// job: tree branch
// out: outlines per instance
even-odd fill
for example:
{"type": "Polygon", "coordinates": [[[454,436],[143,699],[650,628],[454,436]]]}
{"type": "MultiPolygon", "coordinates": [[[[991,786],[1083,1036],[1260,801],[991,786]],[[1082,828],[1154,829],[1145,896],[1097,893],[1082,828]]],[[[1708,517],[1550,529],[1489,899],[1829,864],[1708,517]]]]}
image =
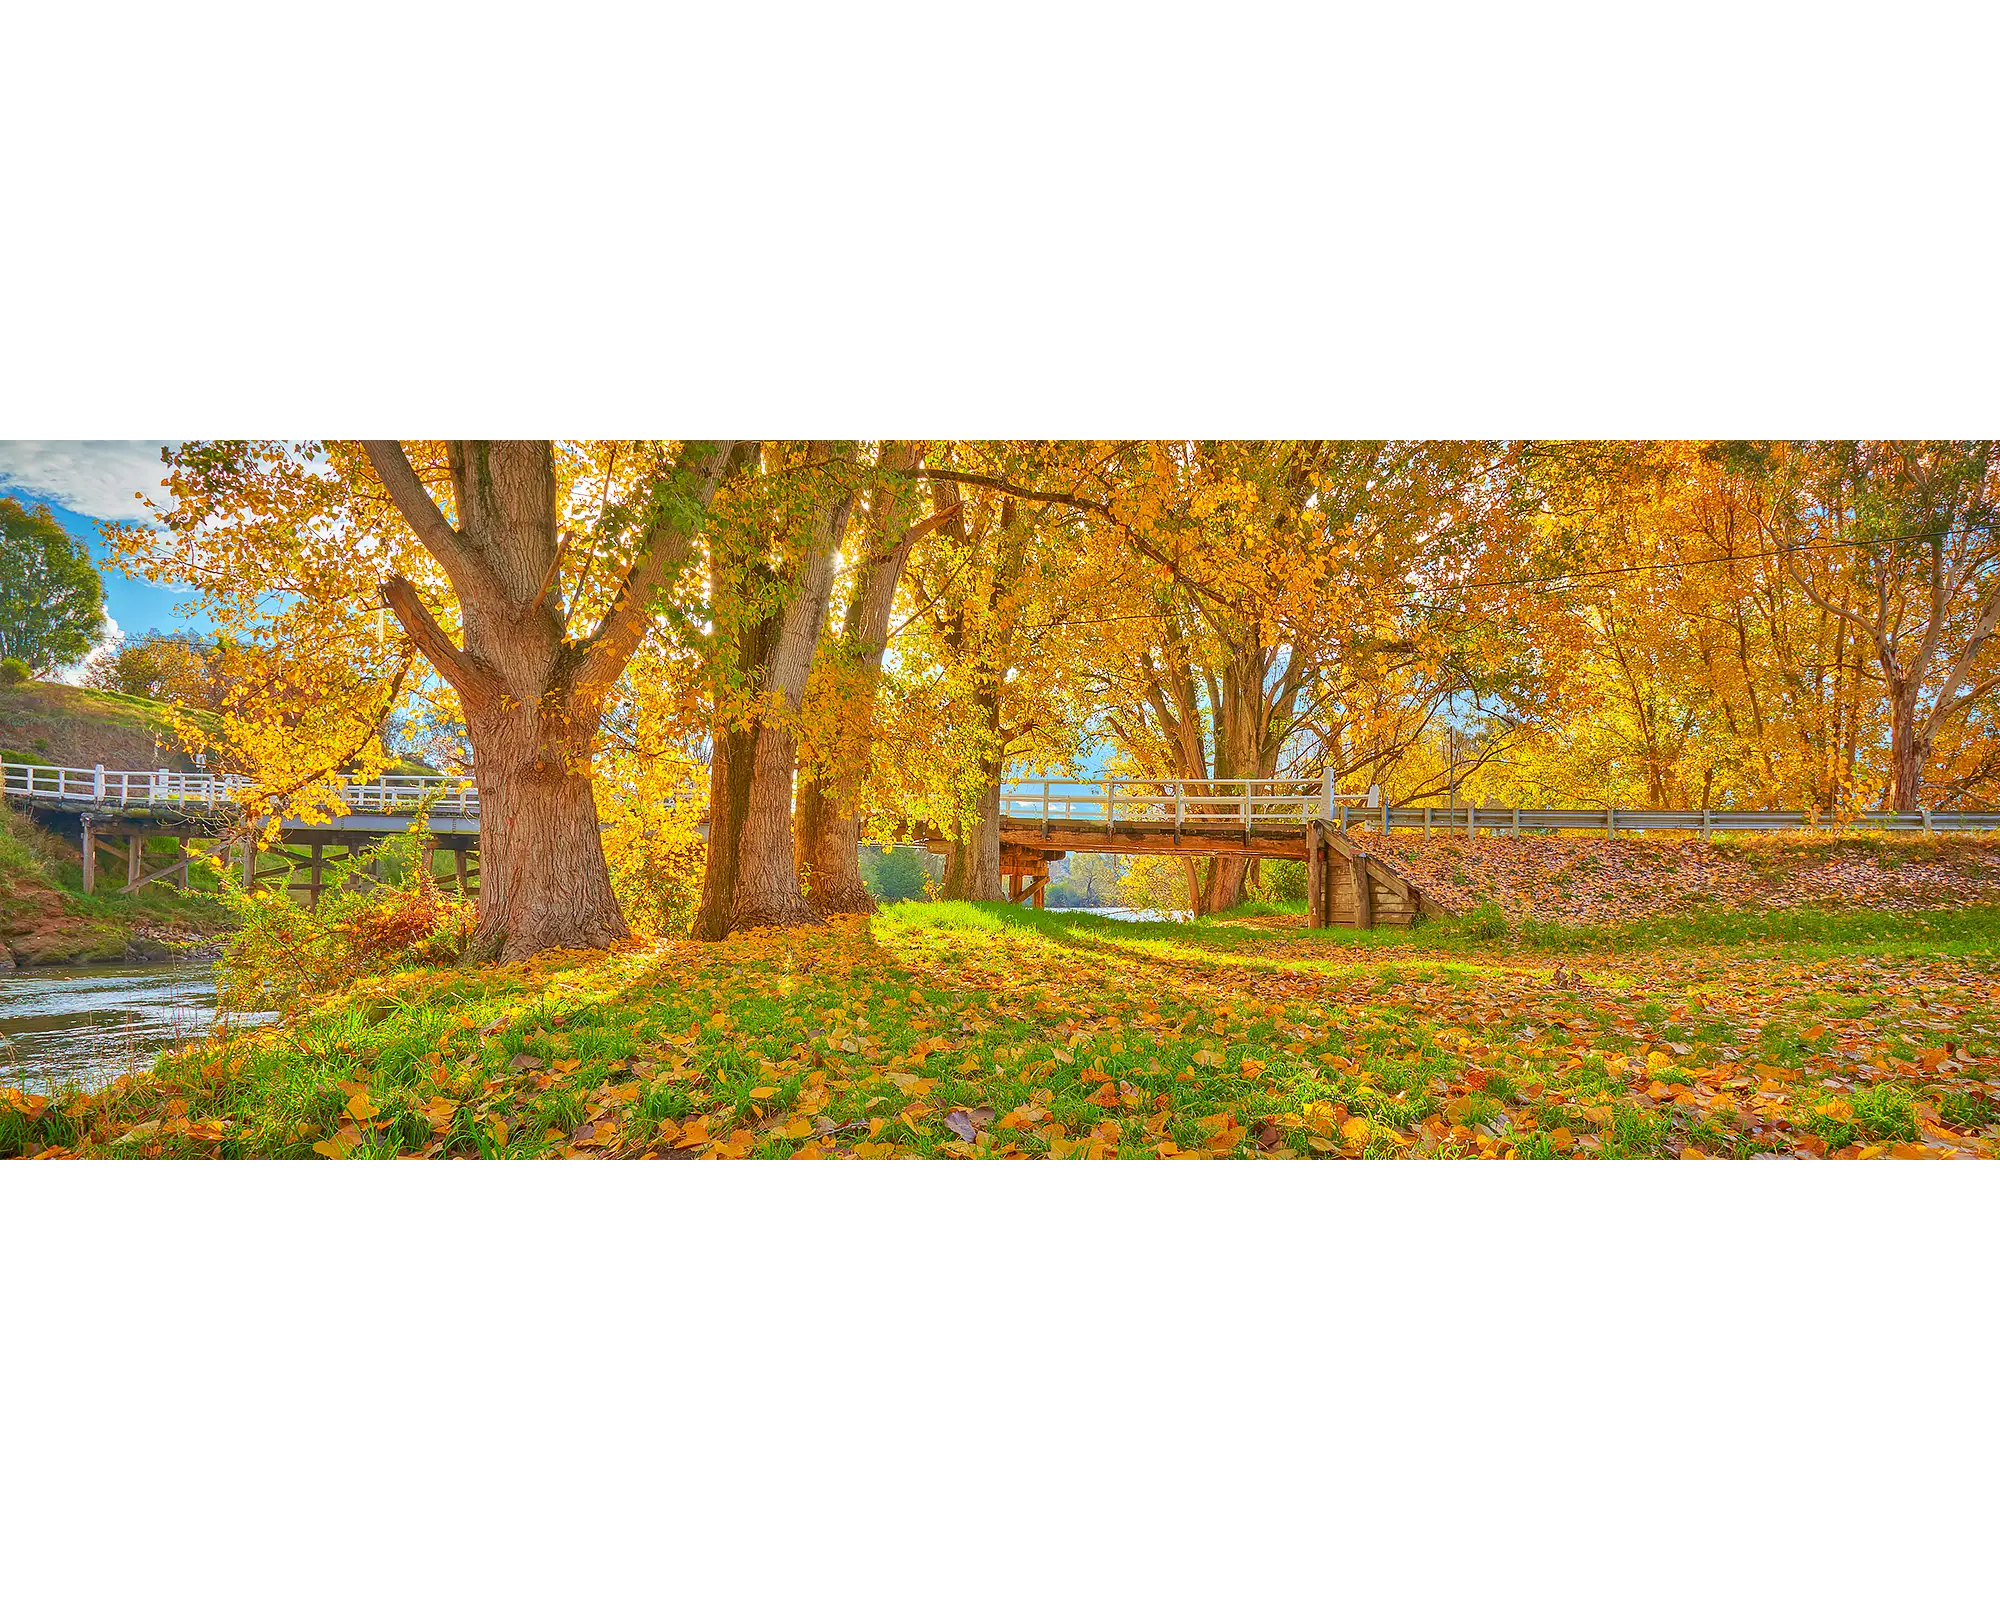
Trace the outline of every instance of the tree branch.
{"type": "Polygon", "coordinates": [[[505,598],[489,565],[451,524],[412,468],[399,440],[363,440],[362,445],[370,463],[393,502],[424,547],[440,565],[463,600],[476,597],[504,605],[505,598]]]}
{"type": "Polygon", "coordinates": [[[491,689],[491,675],[456,645],[424,604],[414,585],[406,577],[392,573],[379,584],[379,595],[397,617],[407,635],[464,702],[484,695],[491,689]]]}
{"type": "Polygon", "coordinates": [[[1088,499],[1068,492],[1035,490],[995,476],[942,468],[921,468],[916,475],[927,479],[990,489],[1016,498],[1040,503],[1061,505],[1102,515],[1121,528],[1128,527],[1108,503],[1088,499]]]}

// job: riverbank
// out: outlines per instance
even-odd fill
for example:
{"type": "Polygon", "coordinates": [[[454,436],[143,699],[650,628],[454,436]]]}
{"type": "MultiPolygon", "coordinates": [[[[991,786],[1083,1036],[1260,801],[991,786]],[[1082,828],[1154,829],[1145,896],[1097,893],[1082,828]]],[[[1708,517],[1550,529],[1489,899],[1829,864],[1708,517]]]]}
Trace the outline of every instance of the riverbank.
{"type": "Polygon", "coordinates": [[[234,925],[234,915],[212,891],[213,875],[205,866],[192,869],[193,891],[185,895],[161,883],[129,896],[110,891],[86,897],[82,892],[81,858],[76,846],[57,834],[38,827],[12,805],[0,804],[0,972],[48,966],[159,961],[214,953],[215,941],[234,925]]]}
{"type": "Polygon", "coordinates": [[[1950,1157],[1991,1155],[2000,1114],[2000,911],[1824,914],[1801,926],[1741,917],[1657,921],[1611,948],[1552,954],[1461,922],[1366,934],[1225,922],[1150,924],[986,906],[913,906],[707,946],[670,941],[608,954],[552,954],[512,968],[407,970],[364,981],[283,1025],[191,1047],[92,1096],[5,1097],[0,1150],[38,1156],[642,1158],[1565,1157],[1950,1157]]]}

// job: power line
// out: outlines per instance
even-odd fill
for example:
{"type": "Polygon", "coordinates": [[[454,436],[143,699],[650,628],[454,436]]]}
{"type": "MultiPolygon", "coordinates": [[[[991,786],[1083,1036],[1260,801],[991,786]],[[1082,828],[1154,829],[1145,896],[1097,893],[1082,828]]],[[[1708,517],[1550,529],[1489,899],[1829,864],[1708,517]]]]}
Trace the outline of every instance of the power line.
{"type": "Polygon", "coordinates": [[[1616,576],[1767,559],[1772,555],[1793,555],[1804,552],[1843,549],[1864,549],[1918,542],[1930,542],[1932,535],[1918,534],[1866,541],[1830,541],[1781,547],[1777,552],[1759,551],[1733,555],[1691,558],[1677,561],[1648,563],[1551,574],[1536,578],[1469,580],[1463,583],[1435,586],[1433,592],[1454,593],[1480,588],[1525,587],[1549,583],[1571,583],[1581,579],[1616,576]]]}

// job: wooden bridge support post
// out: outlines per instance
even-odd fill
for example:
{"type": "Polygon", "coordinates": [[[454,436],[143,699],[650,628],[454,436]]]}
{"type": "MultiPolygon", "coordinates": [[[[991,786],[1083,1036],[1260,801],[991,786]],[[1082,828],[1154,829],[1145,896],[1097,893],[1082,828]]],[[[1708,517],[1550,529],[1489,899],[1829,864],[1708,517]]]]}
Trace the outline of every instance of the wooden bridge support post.
{"type": "Polygon", "coordinates": [[[1374,911],[1371,880],[1367,868],[1368,858],[1365,852],[1357,851],[1351,858],[1355,904],[1355,926],[1359,929],[1371,929],[1374,925],[1374,911]]]}
{"type": "Polygon", "coordinates": [[[459,898],[462,902],[467,896],[467,851],[461,847],[454,851],[456,884],[459,898]]]}
{"type": "Polygon", "coordinates": [[[127,834],[125,840],[126,870],[126,888],[128,892],[135,890],[139,884],[143,862],[144,833],[135,830],[127,834]]]}
{"type": "Polygon", "coordinates": [[[1326,926],[1322,852],[1321,824],[1310,820],[1305,826],[1306,856],[1306,884],[1309,929],[1318,929],[1326,926]]]}
{"type": "Polygon", "coordinates": [[[190,853],[188,847],[191,830],[185,826],[176,830],[177,860],[177,869],[176,876],[179,889],[185,894],[189,889],[190,853]]]}
{"type": "Polygon", "coordinates": [[[316,842],[311,845],[308,887],[308,909],[316,909],[321,895],[323,883],[323,842],[316,842]]]}
{"type": "Polygon", "coordinates": [[[93,894],[95,887],[95,859],[96,839],[93,819],[87,813],[81,820],[82,874],[82,890],[85,895],[93,894]]]}

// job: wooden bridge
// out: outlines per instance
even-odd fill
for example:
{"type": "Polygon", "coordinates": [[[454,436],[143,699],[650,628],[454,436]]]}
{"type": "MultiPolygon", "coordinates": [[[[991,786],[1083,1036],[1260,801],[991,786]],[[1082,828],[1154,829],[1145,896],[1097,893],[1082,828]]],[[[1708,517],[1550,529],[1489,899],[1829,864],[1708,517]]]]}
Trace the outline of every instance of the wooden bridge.
{"type": "Polygon", "coordinates": [[[199,836],[222,838],[238,854],[244,885],[276,881],[316,904],[329,867],[339,867],[388,836],[422,829],[421,855],[427,872],[439,851],[453,854],[455,879],[462,894],[476,888],[480,804],[474,779],[442,776],[385,776],[364,780],[346,774],[325,793],[340,813],[326,818],[280,816],[275,840],[252,846],[263,821],[245,810],[256,792],[248,780],[234,775],[161,769],[138,771],[11,764],[0,767],[0,796],[30,808],[73,815],[78,819],[86,894],[97,888],[103,851],[124,869],[124,894],[169,877],[187,888],[190,838],[199,836]],[[172,840],[172,858],[149,869],[143,855],[149,840],[172,840]]]}
{"type": "MultiPolygon", "coordinates": [[[[1037,776],[1003,785],[1000,796],[1001,871],[1011,901],[1044,905],[1050,863],[1072,852],[1200,856],[1233,855],[1304,861],[1310,926],[1408,925],[1434,906],[1400,871],[1369,853],[1345,831],[1341,819],[1364,798],[1336,793],[1330,780],[1129,777],[1081,780],[1037,776]]],[[[945,845],[933,829],[929,845],[945,845]]]]}

